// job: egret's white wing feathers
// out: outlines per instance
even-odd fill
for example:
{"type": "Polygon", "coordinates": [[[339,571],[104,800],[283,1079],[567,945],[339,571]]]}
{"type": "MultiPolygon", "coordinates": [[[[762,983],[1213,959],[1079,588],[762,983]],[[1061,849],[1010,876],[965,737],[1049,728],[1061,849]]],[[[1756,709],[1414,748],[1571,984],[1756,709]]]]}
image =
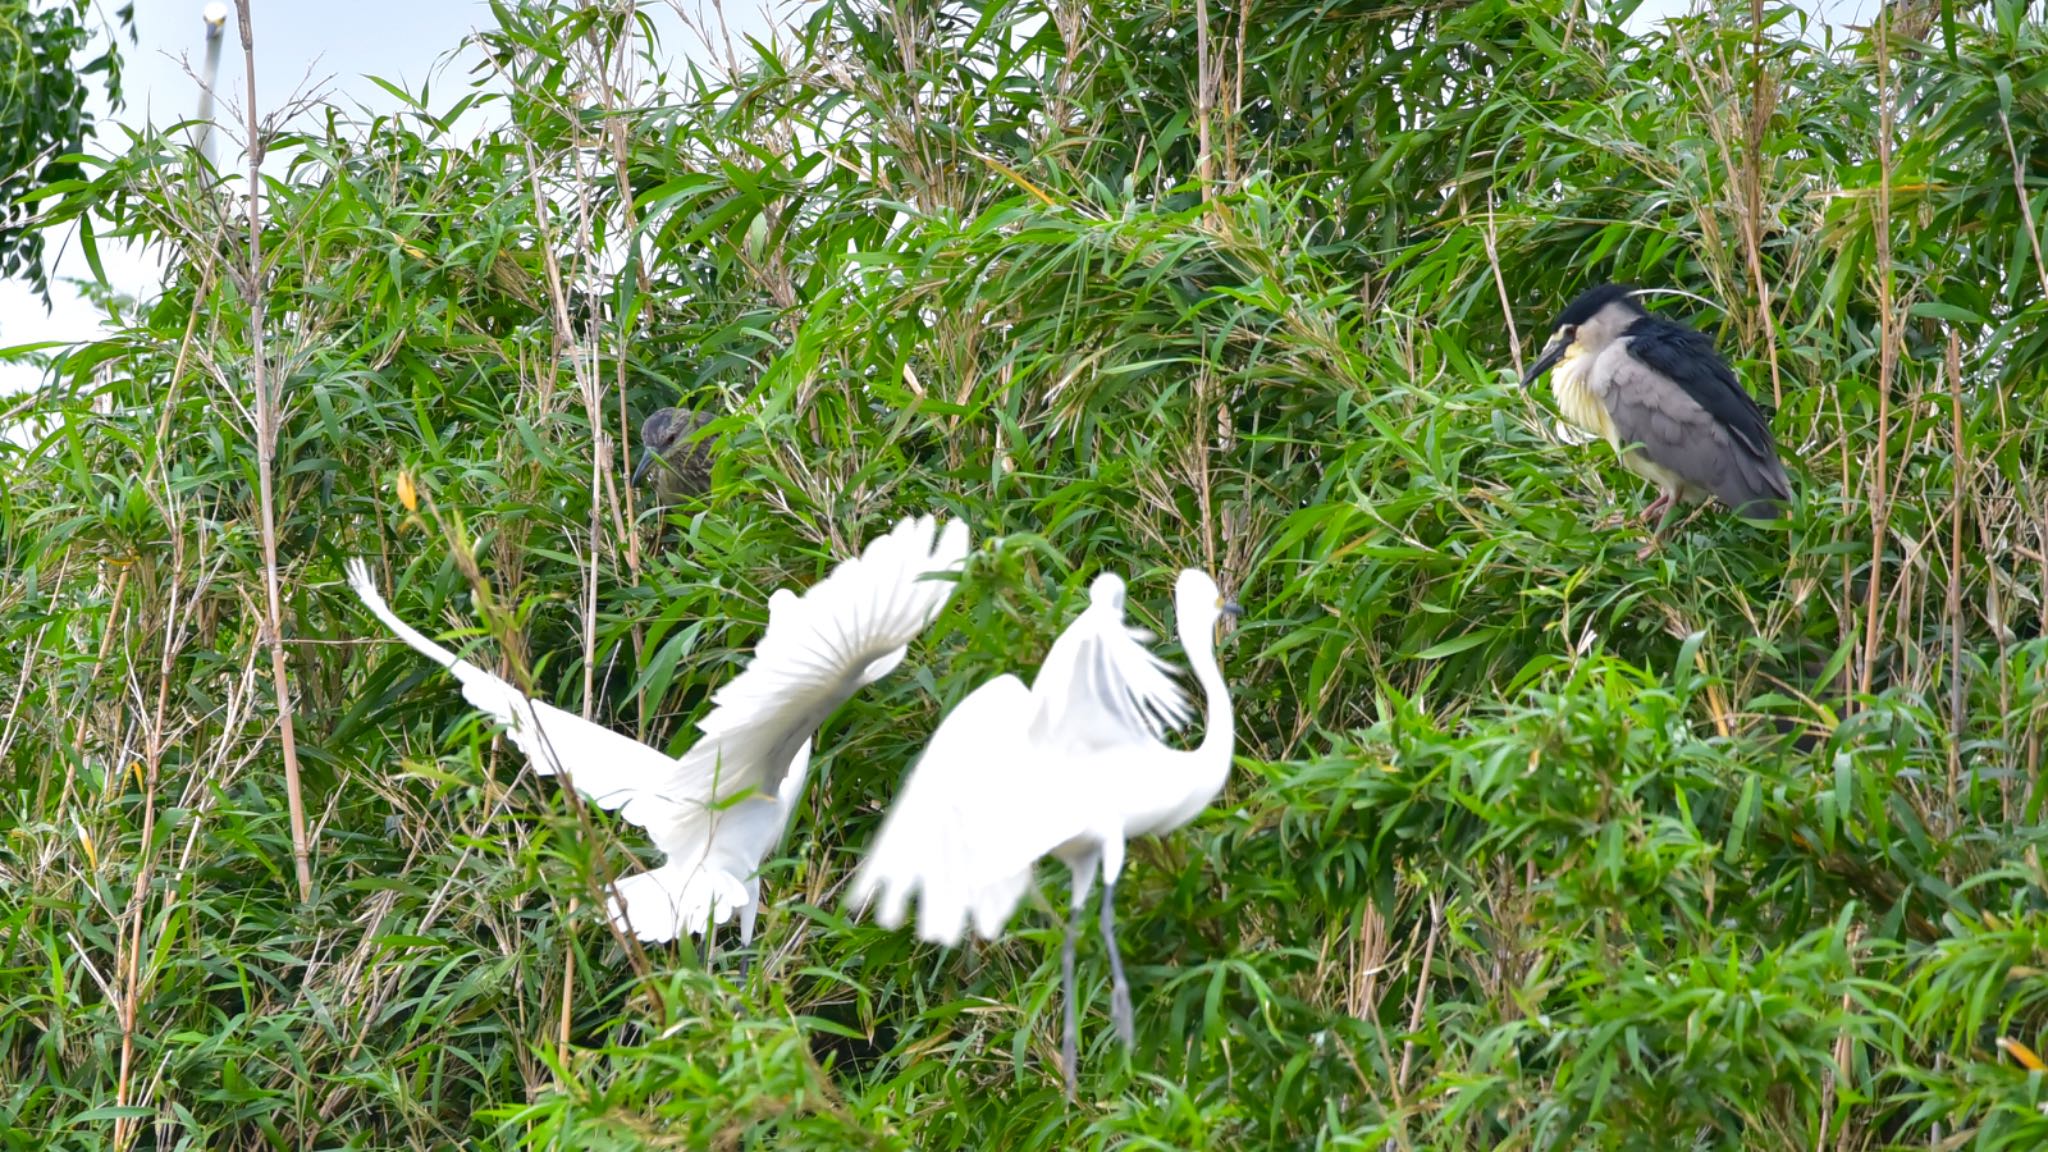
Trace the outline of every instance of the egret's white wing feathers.
{"type": "MultiPolygon", "coordinates": [[[[401,620],[380,594],[363,560],[353,558],[346,567],[350,584],[369,609],[409,646],[445,667],[459,680],[466,700],[504,725],[507,736],[528,758],[538,775],[567,774],[578,791],[604,808],[628,807],[641,794],[637,783],[672,771],[676,762],[658,750],[520,692],[516,687],[440,646],[401,620]]],[[[708,923],[722,923],[748,899],[741,877],[751,873],[751,866],[736,873],[703,860],[671,860],[661,868],[618,879],[610,906],[612,917],[644,940],[665,942],[684,930],[700,933],[708,923]]]]}
{"type": "MultiPolygon", "coordinates": [[[[660,781],[647,781],[627,818],[643,825],[666,853],[686,856],[705,852],[719,825],[745,812],[741,797],[777,795],[803,745],[830,714],[860,688],[900,663],[910,641],[942,610],[956,584],[926,577],[951,571],[965,560],[967,527],[957,520],[936,533],[932,517],[908,518],[797,598],[771,598],[772,621],[746,669],[712,695],[713,709],[699,724],[704,735],[660,781]]],[[[763,854],[773,846],[773,837],[760,847],[763,854]]]]}
{"type": "Polygon", "coordinates": [[[1041,749],[1081,754],[1137,743],[1155,742],[1186,724],[1191,715],[1190,703],[1172,676],[1173,669],[1145,646],[1151,634],[1123,622],[1123,581],[1107,573],[1095,581],[1091,604],[1053,643],[1031,687],[1037,709],[1028,734],[1041,749]]]}
{"type": "Polygon", "coordinates": [[[612,912],[644,940],[664,940],[723,921],[752,903],[759,861],[778,843],[806,776],[812,736],[825,719],[862,686],[880,677],[902,660],[908,644],[943,608],[956,584],[926,577],[959,568],[968,547],[966,525],[925,516],[906,519],[800,596],[779,589],[769,600],[770,622],[746,669],[712,695],[713,709],[699,724],[704,736],[679,759],[535,699],[434,643],[390,612],[361,561],[350,562],[349,579],[368,607],[408,644],[455,673],[469,702],[505,723],[509,736],[542,774],[567,773],[580,793],[646,831],[668,860],[662,868],[618,881],[612,912]]]}
{"type": "Polygon", "coordinates": [[[1107,573],[1092,585],[1090,606],[1055,640],[1030,689],[1012,674],[995,677],[962,700],[933,733],[856,880],[852,899],[862,906],[879,896],[878,922],[898,926],[913,895],[919,900],[918,936],[929,941],[957,945],[967,921],[986,939],[999,935],[1028,885],[1035,860],[1090,829],[1088,809],[1075,800],[1099,792],[1104,781],[1086,775],[1119,771],[1114,753],[1165,748],[1159,737],[1188,720],[1190,708],[1166,665],[1144,646],[1150,634],[1124,624],[1122,580],[1107,573]]]}
{"type": "Polygon", "coordinates": [[[1050,845],[1042,843],[1046,795],[1024,757],[1023,737],[1034,707],[1030,691],[1018,677],[1006,674],[990,680],[965,697],[940,724],[913,769],[855,879],[850,898],[859,907],[878,899],[877,920],[891,929],[901,924],[911,897],[919,899],[918,933],[921,938],[953,946],[970,919],[984,939],[997,936],[1028,886],[1033,863],[1050,845]]]}
{"type": "Polygon", "coordinates": [[[365,562],[354,558],[346,565],[349,582],[368,608],[409,646],[445,667],[460,681],[465,699],[506,726],[508,738],[534,763],[537,772],[548,775],[567,769],[580,789],[602,804],[606,779],[627,779],[664,772],[674,761],[657,750],[581,717],[525,695],[512,684],[459,657],[405,623],[392,611],[372,580],[365,562]]]}
{"type": "MultiPolygon", "coordinates": [[[[1206,697],[1206,731],[1199,747],[1177,752],[1158,738],[1159,728],[1186,714],[1164,671],[1122,621],[1122,582],[1111,574],[1096,579],[1090,609],[1060,637],[1029,690],[1015,676],[998,676],[971,694],[942,722],[902,790],[849,894],[858,907],[881,897],[876,919],[888,928],[900,925],[912,897],[920,901],[918,935],[929,942],[957,945],[966,920],[985,938],[998,936],[1028,884],[1037,857],[1051,853],[1068,866],[1073,878],[1070,908],[1077,920],[1098,871],[1105,885],[1100,926],[1112,963],[1111,1021],[1126,1047],[1133,1043],[1131,1000],[1113,930],[1114,893],[1131,836],[1163,835],[1195,818],[1224,787],[1231,765],[1234,731],[1228,692],[1214,654],[1214,626],[1221,614],[1232,610],[1209,575],[1189,568],[1175,580],[1178,637],[1206,697]],[[1137,648],[1137,658],[1125,657],[1118,644],[1137,648]]],[[[1061,1052],[1069,1099],[1075,1097],[1078,1035],[1073,969],[1076,932],[1068,932],[1062,950],[1062,980],[1067,1011],[1061,1052]]]]}

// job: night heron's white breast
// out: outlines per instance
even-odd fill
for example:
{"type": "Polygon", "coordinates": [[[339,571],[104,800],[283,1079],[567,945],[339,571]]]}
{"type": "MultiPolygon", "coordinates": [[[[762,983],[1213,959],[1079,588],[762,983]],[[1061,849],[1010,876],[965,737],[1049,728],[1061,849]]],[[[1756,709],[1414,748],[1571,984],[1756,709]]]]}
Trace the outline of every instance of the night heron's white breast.
{"type": "Polygon", "coordinates": [[[1551,378],[1560,413],[1566,421],[1586,432],[1603,438],[1614,447],[1628,470],[1658,486],[1659,490],[1689,499],[1699,499],[1699,490],[1690,485],[1677,473],[1649,459],[1638,446],[1624,443],[1607,406],[1604,391],[1593,384],[1595,364],[1604,356],[1627,356],[1626,342],[1616,342],[1597,354],[1589,354],[1575,344],[1554,369],[1551,378]]]}
{"type": "Polygon", "coordinates": [[[1551,372],[1552,389],[1563,418],[1573,426],[1604,439],[1617,448],[1621,447],[1613,421],[1601,397],[1591,388],[1589,378],[1596,358],[1574,344],[1551,372]]]}

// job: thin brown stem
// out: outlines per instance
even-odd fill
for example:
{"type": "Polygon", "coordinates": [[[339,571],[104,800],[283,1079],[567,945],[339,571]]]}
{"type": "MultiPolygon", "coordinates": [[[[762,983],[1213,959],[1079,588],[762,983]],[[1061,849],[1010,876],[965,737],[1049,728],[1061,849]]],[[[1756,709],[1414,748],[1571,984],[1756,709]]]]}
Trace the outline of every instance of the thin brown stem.
{"type": "Polygon", "coordinates": [[[1413,1035],[1420,1030],[1427,995],[1434,952],[1443,922],[1442,897],[1433,894],[1430,901],[1431,925],[1427,936],[1420,970],[1417,974],[1408,1028],[1410,1038],[1405,1042],[1396,1083],[1398,1093],[1405,1093],[1415,1046],[1413,1035]]]}
{"type": "Polygon", "coordinates": [[[283,638],[273,474],[279,426],[277,406],[267,368],[265,338],[266,317],[261,228],[262,193],[261,170],[266,144],[255,113],[257,99],[250,0],[236,0],[240,37],[245,59],[248,178],[247,201],[248,240],[245,290],[250,308],[250,377],[255,396],[254,416],[267,615],[263,625],[271,655],[271,670],[285,771],[295,870],[301,902],[312,899],[310,852],[283,638]]]}
{"type": "Polygon", "coordinates": [[[1897,345],[1897,319],[1894,312],[1891,236],[1892,135],[1894,122],[1894,93],[1889,72],[1889,20],[1881,11],[1874,37],[1880,116],[1877,146],[1879,169],[1874,233],[1879,321],[1879,404],[1870,502],[1873,549],[1866,582],[1862,663],[1859,674],[1859,693],[1869,692],[1879,646],[1878,613],[1884,596],[1883,561],[1889,526],[1889,478],[1890,400],[1896,369],[1897,345]]]}
{"type": "Polygon", "coordinates": [[[1213,197],[1214,159],[1212,149],[1212,119],[1214,108],[1214,66],[1211,56],[1211,32],[1208,0],[1196,0],[1198,50],[1197,73],[1197,91],[1198,171],[1203,201],[1207,205],[1213,197]]]}
{"type": "Polygon", "coordinates": [[[1766,353],[1771,374],[1774,407],[1782,407],[1783,397],[1774,309],[1761,251],[1763,222],[1763,135],[1775,108],[1775,87],[1763,61],[1764,0],[1752,0],[1750,18],[1752,82],[1750,106],[1746,122],[1745,150],[1742,167],[1745,208],[1743,226],[1745,252],[1765,330],[1766,353]]]}
{"type": "Polygon", "coordinates": [[[1945,366],[1951,404],[1952,494],[1950,546],[1946,604],[1950,642],[1949,658],[1951,731],[1948,752],[1948,811],[1952,822],[1956,818],[1961,769],[1961,752],[1967,720],[1964,704],[1961,585],[1964,571],[1963,520],[1968,474],[1962,403],[1961,342],[1953,328],[1948,333],[1945,366]]]}
{"type": "Polygon", "coordinates": [[[2020,162],[2007,114],[2001,111],[2000,120],[2011,163],[2017,200],[2031,248],[2037,273],[2044,295],[2048,295],[2048,259],[2044,259],[2038,226],[2034,218],[2025,180],[2025,166],[2020,162]]]}
{"type": "Polygon", "coordinates": [[[1498,251],[1494,193],[1489,187],[1487,205],[1486,226],[1482,236],[1485,250],[1502,308],[1509,339],[1509,345],[1515,374],[1518,379],[1524,374],[1524,362],[1510,294],[1506,285],[1498,251]]]}

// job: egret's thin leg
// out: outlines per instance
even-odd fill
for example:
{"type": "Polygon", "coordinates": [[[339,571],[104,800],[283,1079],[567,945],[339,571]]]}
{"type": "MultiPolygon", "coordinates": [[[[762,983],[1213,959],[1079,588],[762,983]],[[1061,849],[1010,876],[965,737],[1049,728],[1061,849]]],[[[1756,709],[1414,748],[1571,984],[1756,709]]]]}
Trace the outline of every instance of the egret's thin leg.
{"type": "MultiPolygon", "coordinates": [[[[750,901],[739,910],[739,934],[740,938],[739,983],[744,988],[749,973],[756,919],[759,909],[758,880],[748,886],[750,901]]],[[[707,934],[713,930],[707,926],[707,934]]]]}
{"type": "Polygon", "coordinates": [[[1078,1017],[1075,978],[1076,940],[1083,930],[1085,893],[1080,893],[1073,901],[1062,953],[1062,992],[1064,1003],[1064,1028],[1062,1049],[1066,1094],[1071,1102],[1077,1095],[1078,1017]]]}
{"type": "Polygon", "coordinates": [[[1109,956],[1112,975],[1112,992],[1111,1015],[1116,1034],[1127,1050],[1134,1044],[1134,1028],[1132,1004],[1115,934],[1114,919],[1114,883],[1107,883],[1105,888],[1100,911],[1100,928],[1109,956]]]}

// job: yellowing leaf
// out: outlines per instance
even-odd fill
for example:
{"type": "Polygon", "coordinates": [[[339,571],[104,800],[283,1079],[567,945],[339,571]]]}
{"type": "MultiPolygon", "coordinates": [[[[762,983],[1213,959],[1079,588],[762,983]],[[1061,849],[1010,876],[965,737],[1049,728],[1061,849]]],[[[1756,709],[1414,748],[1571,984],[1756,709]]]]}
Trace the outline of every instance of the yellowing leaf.
{"type": "Polygon", "coordinates": [[[2001,1036],[1997,1041],[1997,1046],[2023,1066],[2032,1071],[2048,1071],[2048,1067],[2036,1053],[2022,1042],[2001,1036]]]}

